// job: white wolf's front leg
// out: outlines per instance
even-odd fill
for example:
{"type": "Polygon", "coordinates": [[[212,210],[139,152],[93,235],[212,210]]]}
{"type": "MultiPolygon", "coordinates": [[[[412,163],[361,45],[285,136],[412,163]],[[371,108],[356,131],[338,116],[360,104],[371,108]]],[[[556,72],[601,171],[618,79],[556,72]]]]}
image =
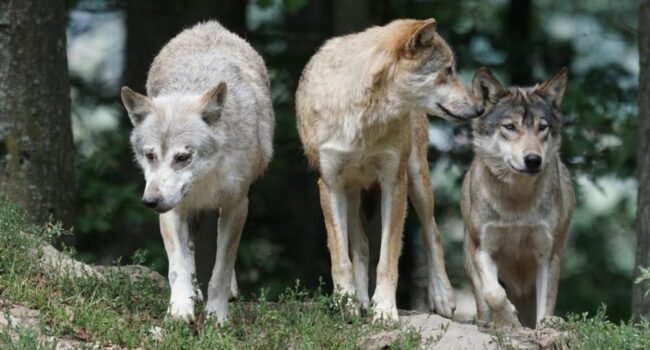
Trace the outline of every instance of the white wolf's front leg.
{"type": "Polygon", "coordinates": [[[160,215],[160,228],[169,263],[168,279],[170,284],[171,294],[168,312],[172,317],[184,320],[188,322],[194,320],[194,299],[198,296],[195,292],[192,282],[195,271],[195,265],[193,243],[190,238],[186,217],[175,209],[160,215]]]}
{"type": "Polygon", "coordinates": [[[402,234],[405,216],[407,192],[407,182],[406,171],[397,171],[392,180],[390,175],[380,179],[381,193],[382,236],[379,262],[377,266],[377,285],[372,299],[374,306],[374,320],[383,320],[398,321],[398,312],[396,304],[396,292],[398,277],[398,264],[401,247],[402,234]]]}
{"type": "Polygon", "coordinates": [[[244,197],[229,207],[223,207],[220,212],[217,241],[217,251],[215,264],[209,284],[208,289],[208,299],[205,310],[206,314],[212,316],[216,316],[218,325],[227,322],[228,312],[228,301],[232,293],[234,267],[239,243],[248,210],[248,198],[244,197]]]}

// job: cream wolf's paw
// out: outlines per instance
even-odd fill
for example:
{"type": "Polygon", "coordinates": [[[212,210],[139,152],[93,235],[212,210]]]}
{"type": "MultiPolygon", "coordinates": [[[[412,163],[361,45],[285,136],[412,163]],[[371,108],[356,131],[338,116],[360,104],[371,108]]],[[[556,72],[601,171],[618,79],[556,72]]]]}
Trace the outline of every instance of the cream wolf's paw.
{"type": "Polygon", "coordinates": [[[176,298],[171,300],[168,309],[168,313],[172,318],[182,320],[188,323],[195,321],[194,312],[194,306],[193,297],[186,297],[184,298],[176,298]]]}
{"type": "Polygon", "coordinates": [[[373,322],[383,321],[387,321],[398,322],[399,318],[397,307],[393,301],[385,300],[378,300],[378,298],[373,298],[373,322]]]}
{"type": "Polygon", "coordinates": [[[361,304],[357,301],[356,294],[354,288],[337,288],[333,294],[333,298],[334,306],[339,309],[352,316],[356,316],[360,315],[361,311],[361,304]]]}
{"type": "Polygon", "coordinates": [[[454,314],[456,307],[455,299],[453,289],[447,279],[446,281],[436,278],[429,282],[428,295],[428,305],[431,312],[436,312],[437,314],[447,318],[452,318],[454,314]]]}

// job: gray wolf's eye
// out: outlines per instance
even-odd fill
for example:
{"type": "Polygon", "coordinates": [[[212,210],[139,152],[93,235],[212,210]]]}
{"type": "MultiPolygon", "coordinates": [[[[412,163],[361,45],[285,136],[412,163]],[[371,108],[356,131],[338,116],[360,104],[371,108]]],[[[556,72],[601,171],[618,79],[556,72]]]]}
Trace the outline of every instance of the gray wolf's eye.
{"type": "Polygon", "coordinates": [[[547,129],[548,127],[548,125],[544,124],[540,124],[539,127],[538,126],[540,132],[541,132],[547,129]]]}
{"type": "Polygon", "coordinates": [[[510,131],[516,130],[515,129],[515,125],[512,123],[509,123],[501,125],[506,129],[510,131]]]}
{"type": "Polygon", "coordinates": [[[453,75],[453,67],[449,66],[450,67],[447,67],[445,71],[447,75],[453,75]]]}
{"type": "Polygon", "coordinates": [[[174,156],[174,161],[179,163],[188,161],[191,158],[191,154],[189,153],[179,153],[174,156]]]}

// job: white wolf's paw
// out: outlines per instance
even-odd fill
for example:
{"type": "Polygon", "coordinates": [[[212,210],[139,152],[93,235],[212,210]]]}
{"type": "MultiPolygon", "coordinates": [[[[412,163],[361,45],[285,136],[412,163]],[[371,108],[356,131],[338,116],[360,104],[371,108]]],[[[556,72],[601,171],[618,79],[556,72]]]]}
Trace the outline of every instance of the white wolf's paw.
{"type": "Polygon", "coordinates": [[[177,298],[176,300],[172,299],[169,304],[168,313],[172,318],[182,320],[188,323],[195,321],[194,312],[194,305],[192,297],[187,297],[185,298],[177,298]]]}
{"type": "Polygon", "coordinates": [[[439,315],[448,318],[452,318],[454,314],[456,307],[455,299],[453,289],[448,281],[444,281],[436,278],[429,283],[428,294],[428,303],[430,311],[435,312],[439,315]]]}
{"type": "Polygon", "coordinates": [[[227,302],[224,306],[219,303],[215,301],[209,302],[206,305],[204,312],[207,318],[215,318],[217,326],[222,326],[226,324],[228,320],[228,307],[227,302]]]}
{"type": "Polygon", "coordinates": [[[395,322],[399,321],[399,317],[397,308],[394,301],[384,300],[378,300],[377,298],[373,298],[373,321],[376,322],[384,321],[395,322]]]}
{"type": "Polygon", "coordinates": [[[229,300],[234,300],[238,299],[239,295],[238,286],[233,274],[233,278],[231,282],[230,291],[230,295],[229,300]]]}

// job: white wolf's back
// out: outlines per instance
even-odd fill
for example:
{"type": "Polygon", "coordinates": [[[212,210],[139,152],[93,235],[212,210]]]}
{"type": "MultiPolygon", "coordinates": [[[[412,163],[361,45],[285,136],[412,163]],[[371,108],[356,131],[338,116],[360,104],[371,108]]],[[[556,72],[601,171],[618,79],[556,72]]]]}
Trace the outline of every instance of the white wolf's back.
{"type": "Polygon", "coordinates": [[[151,97],[169,94],[201,94],[216,86],[222,80],[228,84],[227,103],[237,102],[235,108],[239,115],[228,118],[242,118],[237,122],[248,123],[257,128],[257,138],[261,153],[261,172],[265,169],[272,156],[272,145],[274,120],[268,75],[263,59],[247,42],[215,21],[208,21],[196,25],[183,31],[167,43],[154,60],[149,71],[147,83],[147,94],[151,97]],[[243,120],[252,117],[256,120],[243,120]],[[252,95],[253,101],[248,100],[252,95]]]}

